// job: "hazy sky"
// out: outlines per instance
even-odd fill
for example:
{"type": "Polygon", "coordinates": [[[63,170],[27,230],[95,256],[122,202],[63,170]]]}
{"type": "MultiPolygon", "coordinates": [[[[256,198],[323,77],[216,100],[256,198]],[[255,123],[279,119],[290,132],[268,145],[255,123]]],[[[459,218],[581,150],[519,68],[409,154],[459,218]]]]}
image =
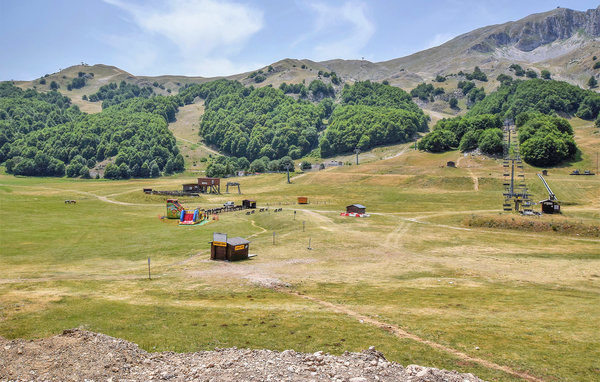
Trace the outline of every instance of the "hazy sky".
{"type": "Polygon", "coordinates": [[[206,76],[225,75],[255,69],[285,58],[306,58],[318,61],[337,58],[382,61],[404,56],[442,43],[456,36],[480,27],[516,20],[532,13],[547,11],[559,6],[582,10],[598,7],[598,2],[583,0],[556,1],[552,0],[419,0],[415,1],[371,0],[308,0],[149,0],[0,0],[0,80],[29,80],[81,62],[92,64],[100,63],[114,65],[137,75],[177,74],[206,76]]]}

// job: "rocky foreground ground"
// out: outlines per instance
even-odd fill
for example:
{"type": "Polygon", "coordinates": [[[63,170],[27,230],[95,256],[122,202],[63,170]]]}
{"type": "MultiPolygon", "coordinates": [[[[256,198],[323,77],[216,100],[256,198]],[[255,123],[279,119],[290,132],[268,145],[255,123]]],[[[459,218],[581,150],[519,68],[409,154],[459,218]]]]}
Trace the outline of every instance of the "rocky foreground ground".
{"type": "Polygon", "coordinates": [[[474,382],[482,380],[471,374],[466,374],[413,365],[405,367],[393,362],[388,362],[381,353],[372,348],[361,353],[346,353],[340,356],[334,356],[320,352],[309,354],[288,350],[281,352],[266,350],[232,349],[219,349],[194,353],[175,353],[171,352],[149,353],[141,349],[135,344],[106,335],[75,329],[50,338],[38,340],[6,340],[0,336],[0,381],[198,381],[342,381],[351,382],[384,381],[474,382]]]}

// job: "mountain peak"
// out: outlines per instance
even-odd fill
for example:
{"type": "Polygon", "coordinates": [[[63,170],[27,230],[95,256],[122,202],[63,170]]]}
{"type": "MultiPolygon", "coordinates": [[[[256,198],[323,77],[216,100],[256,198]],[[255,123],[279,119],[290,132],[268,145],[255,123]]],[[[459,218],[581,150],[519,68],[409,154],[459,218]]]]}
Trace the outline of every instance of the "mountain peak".
{"type": "Polygon", "coordinates": [[[488,53],[493,51],[497,48],[511,45],[523,52],[529,52],[543,45],[559,40],[566,40],[577,34],[582,34],[588,37],[600,37],[600,6],[595,9],[591,9],[584,12],[565,8],[557,8],[551,11],[531,15],[517,21],[505,23],[491,28],[488,32],[483,34],[468,50],[483,53],[488,53]]]}

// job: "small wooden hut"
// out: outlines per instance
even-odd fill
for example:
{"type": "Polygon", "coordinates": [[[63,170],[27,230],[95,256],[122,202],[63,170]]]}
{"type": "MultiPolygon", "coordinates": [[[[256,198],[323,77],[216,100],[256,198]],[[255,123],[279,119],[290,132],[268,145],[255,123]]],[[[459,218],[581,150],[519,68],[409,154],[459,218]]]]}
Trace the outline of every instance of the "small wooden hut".
{"type": "Polygon", "coordinates": [[[196,183],[189,183],[187,184],[183,184],[183,192],[200,192],[200,188],[198,184],[196,183]]]}
{"type": "Polygon", "coordinates": [[[242,205],[244,208],[251,209],[255,209],[256,207],[256,202],[255,200],[245,199],[246,200],[242,200],[242,205]]]}
{"type": "Polygon", "coordinates": [[[298,204],[308,204],[308,198],[303,196],[299,197],[297,199],[298,204]]]}
{"type": "Polygon", "coordinates": [[[366,207],[360,204],[353,204],[346,207],[346,213],[365,214],[366,212],[366,207]]]}
{"type": "Polygon", "coordinates": [[[211,244],[211,260],[219,260],[234,261],[246,259],[248,258],[249,250],[249,241],[240,237],[227,238],[227,235],[223,234],[214,234],[211,244]]]}
{"type": "Polygon", "coordinates": [[[547,176],[548,174],[548,170],[544,169],[543,171],[542,169],[542,174],[543,176],[547,176]]]}
{"type": "Polygon", "coordinates": [[[542,213],[547,214],[561,213],[560,212],[560,207],[559,203],[555,200],[549,199],[544,200],[540,201],[542,213]]]}
{"type": "Polygon", "coordinates": [[[453,161],[448,161],[446,165],[448,167],[450,167],[455,168],[456,166],[455,162],[453,161]]]}

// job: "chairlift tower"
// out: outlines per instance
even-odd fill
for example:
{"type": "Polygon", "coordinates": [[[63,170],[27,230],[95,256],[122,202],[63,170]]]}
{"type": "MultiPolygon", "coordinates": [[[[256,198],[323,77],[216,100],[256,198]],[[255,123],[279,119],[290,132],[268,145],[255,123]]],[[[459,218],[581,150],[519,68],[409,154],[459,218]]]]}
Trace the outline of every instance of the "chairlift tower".
{"type": "Polygon", "coordinates": [[[504,198],[503,211],[517,211],[526,214],[533,214],[531,196],[525,184],[524,167],[522,159],[520,157],[519,143],[516,134],[516,128],[507,121],[504,128],[504,150],[503,171],[505,192],[503,194],[504,198]]]}

